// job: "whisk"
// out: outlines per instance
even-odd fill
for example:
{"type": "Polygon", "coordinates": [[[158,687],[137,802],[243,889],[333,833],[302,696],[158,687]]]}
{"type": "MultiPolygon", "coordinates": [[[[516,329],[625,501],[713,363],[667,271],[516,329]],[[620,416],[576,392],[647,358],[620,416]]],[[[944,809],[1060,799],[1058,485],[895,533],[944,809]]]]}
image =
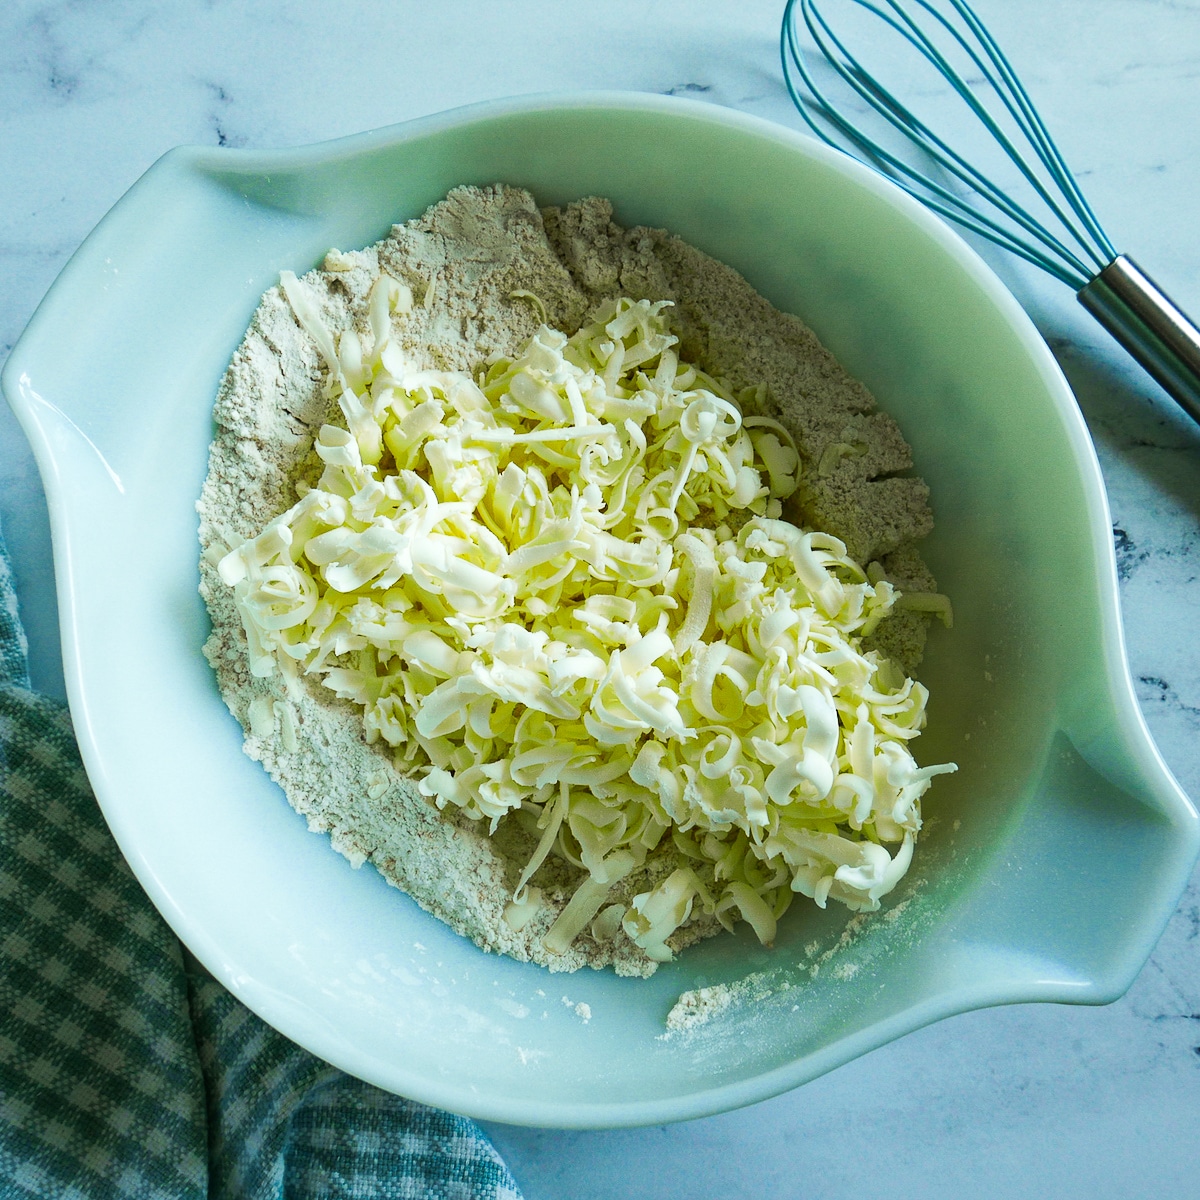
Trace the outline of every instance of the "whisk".
{"type": "Polygon", "coordinates": [[[787,0],[782,26],[781,50],[784,78],[793,102],[814,133],[829,144],[856,154],[938,213],[1031,262],[1074,289],[1079,300],[1192,417],[1200,423],[1200,330],[1129,257],[1117,253],[1087,202],[1006,56],[966,0],[846,0],[884,23],[944,79],[993,138],[1036,198],[1042,220],[974,165],[874,77],[833,28],[815,0],[787,0]],[[846,87],[852,107],[867,108],[923,151],[919,167],[872,137],[826,95],[811,70],[798,26],[802,20],[813,45],[846,87]]]}

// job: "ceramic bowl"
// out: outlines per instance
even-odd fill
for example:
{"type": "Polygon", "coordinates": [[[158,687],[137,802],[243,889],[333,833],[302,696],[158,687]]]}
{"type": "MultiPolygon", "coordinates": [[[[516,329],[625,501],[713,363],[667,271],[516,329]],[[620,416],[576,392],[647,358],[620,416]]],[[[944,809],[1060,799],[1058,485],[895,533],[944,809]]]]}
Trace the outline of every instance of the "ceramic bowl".
{"type": "Polygon", "coordinates": [[[3,386],[38,456],[50,508],[70,703],[85,764],[108,822],[140,882],[184,942],[251,1009],[315,1054],[384,1088],[468,1115],[530,1125],[594,1127],[655,1123],[713,1113],[777,1094],[925,1023],[965,1010],[1014,1001],[1108,1002],[1130,985],[1175,905],[1197,852],[1197,818],[1149,740],[1124,663],[1109,515],[1094,451],[1064,379],[1026,315],[967,245],[903,194],[847,158],[781,128],[720,108],[653,96],[590,94],[487,104],[317,146],[276,152],[183,147],[166,155],[115,206],[70,261],[8,359],[3,386]],[[746,932],[698,945],[646,981],[587,971],[569,976],[482,953],[365,868],[356,872],[296,815],[242,745],[200,650],[209,629],[198,587],[195,501],[205,472],[214,392],[261,296],[283,269],[306,271],[331,247],[365,246],[462,183],[525,185],[543,204],[605,194],[623,225],[662,225],[739,270],[777,307],[799,314],[899,422],[931,487],[937,522],[926,556],[956,610],[953,630],[935,629],[922,675],[933,695],[921,760],[957,760],[959,774],[936,780],[914,869],[877,919],[848,924],[848,914],[796,904],[769,951],[746,932]],[[738,1001],[691,1030],[666,1035],[664,1020],[681,992],[749,978],[738,1001]]]}

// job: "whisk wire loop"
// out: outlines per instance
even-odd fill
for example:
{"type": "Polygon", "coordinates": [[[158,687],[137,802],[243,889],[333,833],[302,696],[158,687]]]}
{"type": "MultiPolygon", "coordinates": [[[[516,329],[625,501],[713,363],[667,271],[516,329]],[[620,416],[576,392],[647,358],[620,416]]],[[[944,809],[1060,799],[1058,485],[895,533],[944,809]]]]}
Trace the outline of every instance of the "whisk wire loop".
{"type": "MultiPolygon", "coordinates": [[[[1097,272],[1111,261],[1116,252],[1077,183],[1009,60],[983,23],[963,0],[949,0],[979,42],[1003,79],[1004,88],[989,79],[1051,176],[1055,185],[1065,196],[1071,209],[1083,224],[1091,242],[1079,234],[1060,211],[1054,198],[1037,184],[1039,191],[1093,260],[1097,272]]],[[[929,9],[928,0],[918,0],[922,7],[929,9]]],[[[943,18],[942,23],[952,30],[952,26],[943,18]]]]}
{"type": "Polygon", "coordinates": [[[852,1],[873,14],[913,47],[955,90],[1082,252],[1081,257],[883,87],[850,51],[813,0],[788,0],[784,16],[781,45],[784,79],[792,99],[813,132],[827,143],[843,149],[844,145],[814,118],[817,113],[832,130],[930,208],[1044,269],[1078,290],[1116,255],[1006,57],[964,0],[948,0],[977,45],[927,0],[913,0],[957,44],[995,94],[1015,126],[1066,201],[1065,209],[985,104],[913,15],[896,0],[886,0],[888,11],[869,0],[852,1]],[[815,46],[846,86],[895,129],[921,147],[949,175],[973,191],[1008,221],[1007,225],[974,207],[956,191],[903,161],[843,115],[820,88],[809,69],[797,30],[797,9],[815,46]],[[798,76],[810,95],[802,97],[794,76],[798,76]]]}
{"type": "Polygon", "coordinates": [[[1039,267],[1076,290],[1078,299],[1193,418],[1200,422],[1200,330],[1130,258],[1117,255],[1006,56],[965,0],[843,0],[869,13],[903,41],[959,96],[1052,219],[1051,228],[966,158],[873,76],[826,19],[816,0],[786,0],[780,46],[785,85],[802,118],[819,138],[840,150],[848,147],[931,209],[1039,267]],[[813,44],[849,93],[925,154],[933,175],[898,156],[857,125],[822,90],[808,64],[799,29],[801,20],[813,44]]]}
{"type": "Polygon", "coordinates": [[[950,0],[1001,73],[1007,90],[1024,114],[1023,129],[1057,185],[1065,194],[1072,209],[1084,224],[1093,241],[1093,245],[1084,244],[1085,249],[1099,251],[1097,269],[1101,269],[1115,257],[1116,252],[1077,183],[1009,60],[985,26],[969,6],[959,0],[950,0]]]}
{"type": "MultiPolygon", "coordinates": [[[[1044,162],[1049,139],[1020,85],[1007,67],[1007,62],[990,38],[981,41],[987,58],[981,57],[967,39],[937,10],[925,0],[915,0],[919,7],[930,14],[965,53],[992,89],[1023,135],[1034,147],[1036,155],[1044,162]],[[999,82],[990,65],[995,65],[1001,77],[999,82]]],[[[1038,194],[1064,224],[1069,224],[1054,198],[972,88],[907,12],[888,0],[911,32],[905,37],[947,80],[1038,194]]],[[[923,124],[920,131],[962,165],[978,189],[1009,215],[1019,214],[1023,224],[1036,234],[1038,225],[1020,206],[923,124]]],[[[878,12],[874,5],[862,5],[878,12]]],[[[980,30],[970,27],[977,36],[980,30]]]]}
{"type": "MultiPolygon", "coordinates": [[[[867,74],[813,6],[802,0],[802,10],[809,28],[823,53],[847,83],[887,120],[908,137],[921,143],[944,169],[974,189],[1050,251],[1068,259],[1082,271],[1083,267],[1067,248],[1034,220],[1027,212],[867,74]],[[844,67],[830,54],[822,33],[836,45],[845,63],[844,67]],[[821,25],[822,34],[817,31],[813,18],[821,25]]],[[[999,126],[934,44],[901,9],[898,14],[908,28],[903,28],[876,6],[859,0],[861,6],[874,13],[913,46],[952,84],[1012,161],[1053,209],[1052,199],[999,126]]],[[[1021,117],[1004,96],[988,68],[965,39],[935,10],[921,3],[961,46],[989,82],[997,89],[1014,119],[1020,122],[1021,117]]],[[[934,185],[933,181],[916,173],[905,164],[900,169],[924,188],[934,190],[958,210],[962,203],[961,198],[934,185]]]]}
{"type": "MultiPolygon", "coordinates": [[[[818,137],[839,149],[845,148],[813,119],[810,108],[817,108],[824,120],[871,162],[932,209],[1038,265],[1068,283],[1073,283],[1076,275],[1065,273],[1053,258],[1017,238],[999,224],[965,204],[961,197],[902,161],[846,119],[832,105],[809,72],[797,42],[794,22],[785,23],[786,45],[792,59],[784,58],[785,83],[806,122],[818,137]],[[802,99],[791,76],[792,68],[800,75],[812,96],[802,99]]],[[[1059,258],[1065,257],[1078,274],[1083,266],[1046,231],[920,122],[906,107],[879,86],[847,52],[843,64],[829,51],[830,40],[841,45],[818,12],[815,16],[807,0],[800,0],[801,10],[815,43],[846,84],[902,133],[919,143],[942,168],[975,190],[1059,258]]],[[[902,36],[906,34],[884,14],[878,14],[902,36]]],[[[863,5],[878,13],[874,6],[863,5]]]]}

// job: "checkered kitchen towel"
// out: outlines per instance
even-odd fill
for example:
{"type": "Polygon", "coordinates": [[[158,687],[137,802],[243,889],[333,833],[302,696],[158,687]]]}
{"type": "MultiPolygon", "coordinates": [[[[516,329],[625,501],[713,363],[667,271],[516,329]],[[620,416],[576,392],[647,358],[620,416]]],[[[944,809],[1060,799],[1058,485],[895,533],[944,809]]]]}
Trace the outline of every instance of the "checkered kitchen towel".
{"type": "Polygon", "coordinates": [[[0,1195],[6,1200],[193,1200],[329,1200],[341,1198],[380,1200],[521,1200],[515,1182],[487,1139],[472,1122],[381,1092],[313,1057],[260,1021],[192,961],[147,899],[119,853],[89,789],[64,706],[31,692],[9,564],[0,538],[0,1195]]]}

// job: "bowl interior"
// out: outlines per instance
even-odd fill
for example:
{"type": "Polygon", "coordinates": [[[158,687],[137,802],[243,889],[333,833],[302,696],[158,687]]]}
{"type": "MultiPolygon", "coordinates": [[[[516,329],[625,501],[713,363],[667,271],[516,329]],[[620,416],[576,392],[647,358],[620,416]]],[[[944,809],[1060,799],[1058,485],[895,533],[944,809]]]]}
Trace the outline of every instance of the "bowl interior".
{"type": "Polygon", "coordinates": [[[403,1094],[481,1117],[544,1125],[632,1124],[699,1115],[769,1096],[939,1015],[1017,998],[1107,1000],[1127,987],[1172,907],[1197,847],[1194,815],[1161,766],[1139,720],[1123,664],[1103,492],[1085,432],[1054,363],[1018,307],[959,240],[905,198],[840,156],[751,118],[664,99],[599,96],[455,114],[319,147],[277,153],[183,150],[168,156],[137,184],[77,254],[10,358],[4,381],[38,453],[50,498],[72,707],[90,777],[121,846],[155,902],[196,955],[246,1002],[289,1036],[346,1069],[403,1094]],[[920,761],[957,760],[960,773],[937,781],[927,800],[928,829],[909,878],[874,922],[795,905],[772,952],[745,935],[703,943],[644,982],[591,971],[567,977],[479,952],[366,869],[355,871],[307,828],[241,746],[200,650],[209,628],[197,591],[195,502],[204,474],[214,391],[260,297],[282,269],[307,270],[331,247],[364,246],[463,183],[526,185],[543,204],[605,194],[623,225],[662,225],[741,271],[776,307],[799,314],[898,420],[932,489],[937,525],[927,555],[955,610],[954,630],[934,630],[923,676],[933,695],[920,761]],[[742,1000],[693,1031],[664,1037],[664,1018],[681,991],[750,977],[742,1000]]]}

